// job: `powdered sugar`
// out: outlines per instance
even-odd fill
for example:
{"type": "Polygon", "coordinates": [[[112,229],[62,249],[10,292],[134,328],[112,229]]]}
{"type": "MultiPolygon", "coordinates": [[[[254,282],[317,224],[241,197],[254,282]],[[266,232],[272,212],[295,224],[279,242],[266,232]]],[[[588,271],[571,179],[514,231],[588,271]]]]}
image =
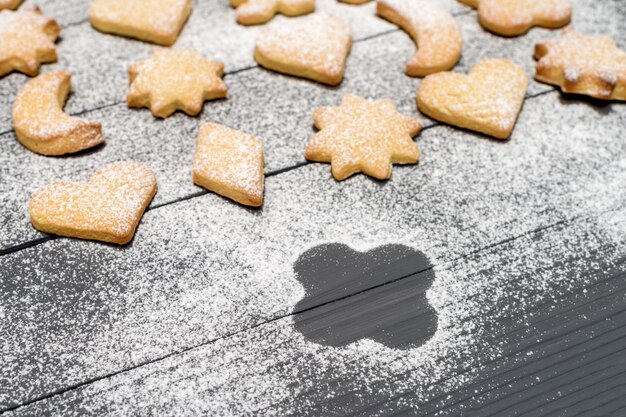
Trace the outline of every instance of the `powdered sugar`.
{"type": "Polygon", "coordinates": [[[443,70],[449,69],[460,59],[462,42],[460,29],[455,20],[450,14],[427,1],[417,0],[384,0],[379,2],[378,8],[379,14],[397,24],[409,33],[418,45],[418,53],[407,66],[407,74],[415,76],[422,76],[443,70]]]}
{"type": "Polygon", "coordinates": [[[302,18],[275,23],[260,36],[256,43],[255,54],[265,57],[268,62],[264,64],[265,60],[260,63],[266,66],[271,62],[270,68],[280,71],[310,78],[323,77],[334,79],[343,76],[347,56],[351,46],[352,37],[350,28],[344,21],[329,14],[319,13],[302,18]]]}

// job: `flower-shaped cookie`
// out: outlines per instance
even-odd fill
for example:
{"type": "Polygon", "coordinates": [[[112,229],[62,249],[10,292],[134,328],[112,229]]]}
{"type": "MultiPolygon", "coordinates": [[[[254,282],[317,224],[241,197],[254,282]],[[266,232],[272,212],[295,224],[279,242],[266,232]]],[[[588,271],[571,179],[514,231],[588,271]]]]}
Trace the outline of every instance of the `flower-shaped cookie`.
{"type": "Polygon", "coordinates": [[[626,51],[619,49],[613,39],[607,36],[589,36],[579,33],[572,29],[565,29],[561,39],[547,41],[536,44],[535,49],[535,57],[539,60],[536,66],[536,73],[535,78],[539,81],[560,86],[563,92],[588,95],[595,98],[607,100],[626,100],[626,51]]]}
{"type": "Polygon", "coordinates": [[[315,0],[231,0],[231,5],[236,8],[237,22],[243,25],[250,25],[266,23],[273,18],[275,14],[279,13],[288,16],[296,16],[313,12],[315,9],[315,0]]]}
{"type": "Polygon", "coordinates": [[[57,60],[55,41],[59,34],[61,29],[55,20],[46,17],[36,8],[31,10],[22,10],[16,11],[6,10],[0,11],[0,77],[15,70],[31,76],[38,74],[41,63],[53,62],[57,60]]]}
{"type": "Polygon", "coordinates": [[[177,50],[163,49],[156,49],[149,59],[132,65],[128,69],[131,83],[127,101],[129,107],[149,107],[155,116],[163,118],[167,117],[177,110],[181,110],[190,115],[197,115],[201,110],[204,101],[226,97],[228,90],[221,78],[224,71],[223,63],[206,59],[192,49],[177,50]]]}
{"type": "Polygon", "coordinates": [[[416,120],[398,113],[394,102],[389,99],[370,101],[351,94],[345,94],[339,107],[325,107],[317,109],[314,113],[314,122],[319,131],[308,144],[305,155],[306,159],[319,162],[330,162],[333,176],[337,180],[343,180],[360,171],[377,179],[387,179],[391,176],[392,164],[413,164],[418,161],[420,153],[412,139],[421,129],[421,124],[416,120]]]}

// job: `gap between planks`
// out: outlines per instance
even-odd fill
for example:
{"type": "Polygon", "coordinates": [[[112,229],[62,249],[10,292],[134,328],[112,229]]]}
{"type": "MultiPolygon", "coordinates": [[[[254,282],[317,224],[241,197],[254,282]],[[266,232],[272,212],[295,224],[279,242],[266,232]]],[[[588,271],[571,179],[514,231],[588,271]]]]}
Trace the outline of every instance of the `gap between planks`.
{"type": "MultiPolygon", "coordinates": [[[[0,257],[6,255],[20,251],[56,239],[61,238],[61,236],[51,235],[45,235],[45,236],[0,249],[0,257]]],[[[206,189],[155,205],[151,205],[145,210],[146,212],[163,207],[193,199],[209,193],[206,189]]],[[[295,164],[265,173],[265,177],[267,178],[279,175],[308,165],[312,163],[308,161],[302,161],[295,164]]],[[[556,89],[550,89],[526,96],[526,100],[530,100],[557,91],[556,89]]],[[[421,131],[428,130],[445,124],[435,121],[423,127],[421,131]]],[[[119,104],[118,103],[101,106],[98,109],[109,107],[119,104]]],[[[76,114],[84,114],[95,110],[88,110],[76,114]]],[[[257,67],[251,67],[251,69],[257,67]]]]}
{"type": "MultiPolygon", "coordinates": [[[[279,315],[242,329],[198,344],[174,351],[120,370],[95,377],[86,380],[51,392],[13,406],[0,410],[0,415],[8,412],[70,392],[99,381],[123,374],[142,367],[207,346],[221,340],[227,339],[271,323],[299,314],[350,298],[357,295],[395,283],[412,276],[473,256],[492,249],[500,245],[504,245],[554,228],[576,222],[589,220],[624,208],[626,204],[619,207],[598,212],[588,216],[575,216],[569,219],[564,219],[548,225],[540,227],[486,246],[482,248],[474,250],[425,269],[414,272],[360,291],[301,310],[279,315]]],[[[566,297],[568,293],[558,298],[566,297]]]]}

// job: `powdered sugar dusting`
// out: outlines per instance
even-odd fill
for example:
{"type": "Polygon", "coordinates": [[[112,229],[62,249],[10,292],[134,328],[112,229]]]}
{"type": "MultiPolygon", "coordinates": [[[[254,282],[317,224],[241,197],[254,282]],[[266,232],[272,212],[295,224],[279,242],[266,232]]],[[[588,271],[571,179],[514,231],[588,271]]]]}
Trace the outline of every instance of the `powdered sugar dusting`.
{"type": "Polygon", "coordinates": [[[244,194],[247,200],[255,203],[263,200],[264,163],[263,148],[261,140],[253,136],[216,124],[204,124],[200,129],[193,169],[195,183],[208,186],[211,190],[229,197],[232,192],[244,194]]]}
{"type": "Polygon", "coordinates": [[[153,173],[143,164],[132,162],[118,162],[106,165],[98,170],[86,184],[66,182],[57,182],[40,189],[33,195],[29,205],[32,223],[43,231],[65,235],[103,240],[107,240],[107,235],[122,240],[131,236],[144,210],[156,191],[156,179],[153,173]]]}
{"type": "Polygon", "coordinates": [[[379,14],[397,24],[409,33],[418,45],[418,53],[409,64],[408,70],[410,75],[422,75],[451,68],[460,59],[462,42],[460,29],[455,20],[449,13],[427,1],[417,0],[380,0],[378,8],[379,14]],[[417,67],[413,72],[411,66],[417,67]]]}
{"type": "MultiPolygon", "coordinates": [[[[596,266],[585,264],[597,249],[612,258],[606,235],[598,231],[594,221],[578,221],[532,234],[474,256],[473,251],[588,212],[579,190],[597,185],[594,196],[608,202],[614,194],[599,181],[618,169],[608,165],[624,152],[625,143],[609,139],[618,137],[624,112],[618,107],[604,117],[582,103],[559,104],[559,94],[549,94],[529,101],[510,142],[476,141],[473,135],[441,126],[426,131],[418,138],[425,157],[419,167],[396,168],[393,179],[382,184],[361,176],[339,183],[328,177],[328,167],[314,164],[269,178],[264,210],[252,212],[212,194],[148,212],[131,247],[119,249],[87,242],[60,240],[0,258],[3,267],[19,285],[0,291],[3,306],[14,305],[20,298],[46,296],[41,303],[26,303],[30,309],[5,309],[9,354],[5,356],[14,381],[28,381],[28,369],[17,365],[26,361],[47,369],[35,392],[65,385],[211,340],[290,313],[304,292],[293,275],[292,264],[302,252],[320,243],[341,241],[360,251],[390,243],[406,244],[427,254],[436,266],[436,279],[427,296],[439,315],[439,329],[432,340],[416,350],[397,351],[368,340],[339,349],[313,344],[294,330],[288,317],[192,351],[56,397],[45,404],[61,414],[72,414],[76,409],[133,414],[137,412],[171,414],[191,409],[222,415],[244,410],[283,415],[294,410],[312,410],[330,398],[353,392],[366,404],[377,397],[412,393],[406,404],[415,406],[474,379],[478,362],[498,357],[508,338],[492,338],[501,317],[525,323],[523,312],[535,304],[585,284],[596,266]],[[91,284],[55,290],[56,283],[77,281],[76,270],[81,280],[91,284]],[[24,320],[24,315],[36,315],[46,310],[44,323],[24,320]],[[56,273],[53,281],[40,265],[45,261],[56,273]],[[50,329],[57,319],[64,324],[57,332],[50,329]],[[42,336],[53,341],[40,350],[42,336]],[[67,354],[68,343],[78,348],[67,354]],[[63,364],[53,359],[65,354],[63,364]]],[[[31,390],[12,394],[30,397],[31,390]]],[[[609,242],[624,238],[617,234],[609,242]]]]}
{"type": "Polygon", "coordinates": [[[419,157],[419,151],[411,139],[419,132],[421,125],[416,121],[397,112],[395,104],[389,99],[372,102],[348,93],[342,100],[341,106],[315,110],[314,117],[316,126],[322,130],[307,144],[306,157],[311,160],[332,163],[333,176],[338,179],[343,179],[352,174],[360,171],[380,179],[388,178],[391,173],[391,163],[416,163],[419,157]]]}
{"type": "Polygon", "coordinates": [[[37,10],[22,10],[18,11],[6,10],[0,10],[0,76],[10,72],[15,69],[33,76],[37,73],[40,63],[54,61],[56,57],[56,48],[54,42],[61,30],[55,21],[44,16],[37,10]]]}
{"type": "Polygon", "coordinates": [[[326,13],[318,13],[302,18],[273,23],[268,29],[261,34],[256,44],[256,53],[266,56],[273,64],[271,68],[279,71],[307,77],[317,74],[322,76],[334,78],[343,75],[347,56],[350,50],[352,37],[350,27],[343,20],[326,13]]]}

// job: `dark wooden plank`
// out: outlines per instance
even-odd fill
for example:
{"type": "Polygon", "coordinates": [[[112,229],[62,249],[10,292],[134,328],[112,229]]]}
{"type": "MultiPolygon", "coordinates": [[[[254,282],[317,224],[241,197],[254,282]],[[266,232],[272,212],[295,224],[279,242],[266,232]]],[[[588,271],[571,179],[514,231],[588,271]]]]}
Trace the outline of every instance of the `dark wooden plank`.
{"type": "MultiPolygon", "coordinates": [[[[359,313],[373,321],[380,317],[380,291],[390,299],[403,300],[415,287],[412,276],[350,296],[256,328],[182,354],[53,397],[16,410],[16,416],[44,412],[63,415],[113,413],[171,414],[184,412],[225,414],[251,412],[263,414],[340,415],[351,413],[366,415],[394,415],[399,412],[423,415],[440,412],[444,415],[541,415],[582,412],[598,408],[615,409],[625,405],[616,393],[623,384],[626,318],[626,250],[597,220],[581,219],[536,232],[449,263],[444,269],[436,268],[433,292],[447,295],[434,303],[438,316],[444,318],[434,338],[438,343],[447,342],[451,350],[431,349],[426,345],[408,348],[399,338],[395,347],[360,342],[329,347],[314,336],[335,326],[338,315],[328,314],[330,305],[347,311],[358,304],[359,313]],[[493,282],[484,292],[467,291],[447,281],[454,276],[472,290],[472,281],[493,282]],[[454,313],[459,303],[474,304],[476,308],[454,313]],[[298,325],[299,315],[312,323],[307,329],[298,325]],[[421,352],[437,356],[426,359],[419,356],[421,352]],[[427,372],[433,366],[440,370],[433,375],[427,372]],[[518,267],[527,261],[527,269],[518,267]],[[440,339],[442,332],[449,338],[440,339]]],[[[319,282],[327,280],[328,270],[320,269],[319,282]]],[[[394,321],[401,329],[405,316],[397,315],[394,321]]],[[[371,327],[369,337],[377,338],[378,331],[371,327]]]]}

